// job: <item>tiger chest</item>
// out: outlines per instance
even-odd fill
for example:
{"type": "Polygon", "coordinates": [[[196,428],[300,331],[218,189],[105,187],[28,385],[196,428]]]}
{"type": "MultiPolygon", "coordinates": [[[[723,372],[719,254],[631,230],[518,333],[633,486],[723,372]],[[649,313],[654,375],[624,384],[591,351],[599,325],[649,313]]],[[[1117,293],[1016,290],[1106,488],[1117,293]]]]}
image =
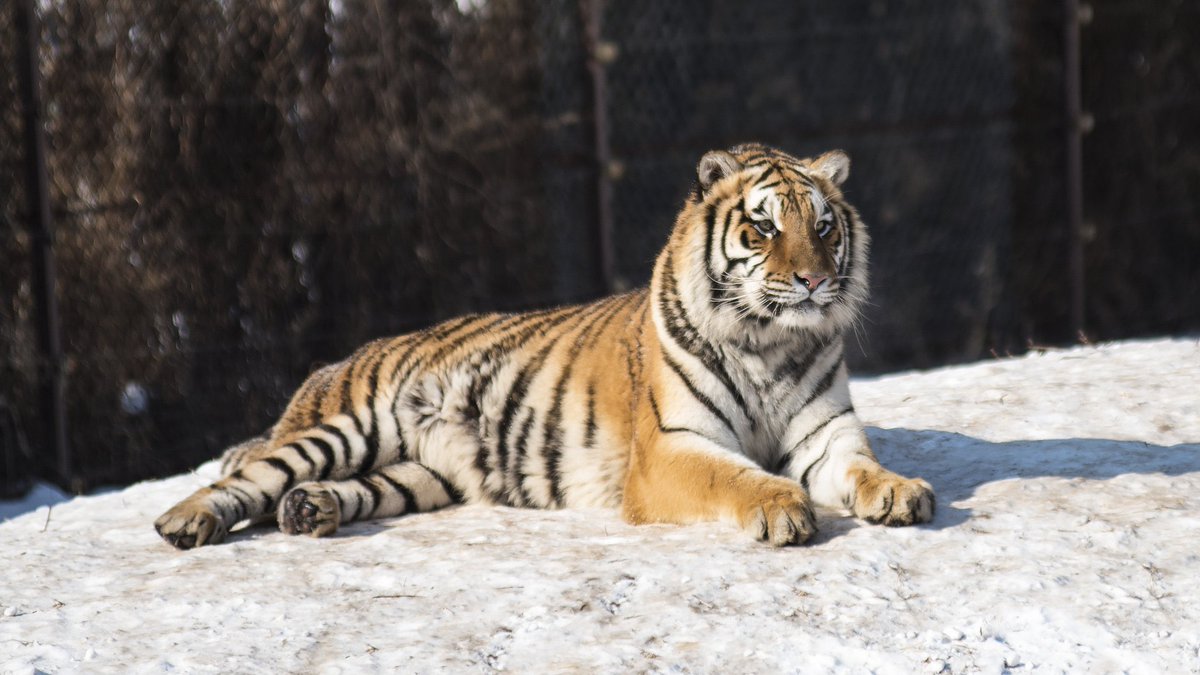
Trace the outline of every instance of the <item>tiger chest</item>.
{"type": "Polygon", "coordinates": [[[784,350],[764,354],[743,352],[727,353],[726,358],[731,379],[746,402],[746,410],[749,416],[748,424],[739,429],[740,451],[761,465],[771,466],[782,451],[781,440],[792,418],[798,413],[803,401],[798,395],[794,375],[785,368],[788,355],[784,350]]]}

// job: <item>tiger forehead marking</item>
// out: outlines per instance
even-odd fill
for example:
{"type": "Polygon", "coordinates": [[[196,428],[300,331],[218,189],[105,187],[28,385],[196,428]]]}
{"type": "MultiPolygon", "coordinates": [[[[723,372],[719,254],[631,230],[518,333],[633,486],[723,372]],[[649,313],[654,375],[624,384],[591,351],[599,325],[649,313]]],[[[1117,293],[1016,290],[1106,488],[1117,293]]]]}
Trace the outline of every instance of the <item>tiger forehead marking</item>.
{"type": "Polygon", "coordinates": [[[797,171],[780,164],[772,163],[755,179],[750,182],[750,187],[746,200],[750,212],[764,214],[781,223],[785,215],[800,219],[817,217],[827,209],[827,200],[819,188],[813,181],[797,171]]]}
{"type": "Polygon", "coordinates": [[[427,511],[462,502],[545,508],[610,506],[634,523],[724,519],[775,545],[802,543],[816,530],[811,503],[844,508],[869,521],[899,525],[930,520],[934,501],[929,484],[889,473],[876,462],[850,400],[841,337],[866,293],[866,229],[839,190],[850,164],[840,151],[803,160],[759,144],[706,153],[697,166],[697,188],[683,204],[668,242],[657,259],[649,287],[582,305],[520,314],[489,314],[456,318],[417,333],[370,342],[343,361],[312,372],[271,430],[224,453],[221,479],[177,504],[154,523],[161,536],[180,549],[220,542],[236,524],[274,515],[283,533],[328,536],[348,522],[427,511]]]}
{"type": "Polygon", "coordinates": [[[831,260],[821,254],[826,252],[819,235],[822,222],[828,222],[834,227],[835,221],[827,200],[816,184],[794,172],[786,172],[776,169],[783,179],[771,180],[773,175],[754,181],[745,200],[751,217],[769,221],[777,227],[779,236],[769,238],[775,241],[773,248],[783,250],[766,262],[767,273],[784,276],[790,284],[790,273],[803,274],[821,267],[827,275],[833,273],[831,260]]]}

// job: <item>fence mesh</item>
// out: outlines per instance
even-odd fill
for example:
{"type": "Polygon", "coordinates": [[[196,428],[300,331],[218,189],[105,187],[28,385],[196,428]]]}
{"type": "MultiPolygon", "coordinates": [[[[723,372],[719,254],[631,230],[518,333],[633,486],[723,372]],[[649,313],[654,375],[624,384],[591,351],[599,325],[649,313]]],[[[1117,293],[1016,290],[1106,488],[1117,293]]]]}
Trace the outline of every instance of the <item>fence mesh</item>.
{"type": "MultiPolygon", "coordinates": [[[[38,346],[18,75],[12,66],[0,72],[0,415],[5,439],[27,438],[43,465],[13,460],[23,443],[4,439],[6,488],[37,472],[78,489],[176,472],[267,426],[314,364],[338,360],[360,343],[472,310],[520,309],[604,294],[600,241],[611,231],[614,287],[643,284],[703,151],[751,139],[801,154],[841,147],[854,159],[848,193],[873,231],[873,301],[851,358],[861,371],[940,364],[1070,339],[1065,209],[1062,8],[1033,0],[784,2],[536,0],[188,0],[146,4],[128,0],[39,2],[39,55],[66,370],[71,476],[55,475],[38,422],[38,346]],[[602,222],[598,185],[611,187],[611,223],[602,222]],[[587,38],[591,18],[598,20],[598,45],[587,38]]],[[[1191,2],[1096,1],[1082,44],[1084,105],[1095,121],[1085,141],[1086,324],[1093,339],[1194,330],[1200,327],[1199,185],[1200,11],[1191,2]]],[[[18,62],[14,3],[0,3],[0,62],[18,62]]]]}

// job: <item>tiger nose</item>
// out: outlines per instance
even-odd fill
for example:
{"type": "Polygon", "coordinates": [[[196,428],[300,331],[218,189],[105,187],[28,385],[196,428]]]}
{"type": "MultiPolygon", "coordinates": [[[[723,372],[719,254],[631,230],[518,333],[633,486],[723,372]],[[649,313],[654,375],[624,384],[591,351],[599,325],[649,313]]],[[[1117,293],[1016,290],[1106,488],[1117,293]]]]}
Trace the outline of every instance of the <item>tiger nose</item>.
{"type": "Polygon", "coordinates": [[[796,281],[809,290],[817,289],[816,288],[829,277],[825,275],[809,274],[807,273],[803,274],[797,273],[795,275],[796,281]]]}

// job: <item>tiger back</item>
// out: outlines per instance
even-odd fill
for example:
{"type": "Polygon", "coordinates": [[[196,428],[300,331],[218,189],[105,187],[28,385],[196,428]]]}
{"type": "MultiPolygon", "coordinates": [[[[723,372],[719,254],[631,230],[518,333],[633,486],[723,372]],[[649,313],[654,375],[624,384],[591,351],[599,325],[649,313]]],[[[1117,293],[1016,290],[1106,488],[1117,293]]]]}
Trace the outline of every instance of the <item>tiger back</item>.
{"type": "Polygon", "coordinates": [[[842,339],[866,297],[868,234],[858,215],[839,191],[850,162],[840,151],[805,160],[755,143],[706,154],[697,165],[697,180],[654,267],[650,287],[587,304],[521,314],[485,314],[462,317],[408,335],[371,342],[341,362],[310,374],[269,433],[226,451],[221,479],[177,504],[155,522],[158,533],[179,549],[220,542],[238,522],[273,518],[285,533],[329,536],[343,523],[431,510],[462,502],[545,508],[618,507],[630,523],[726,520],[775,545],[804,542],[816,529],[812,501],[843,508],[870,521],[898,525],[928,521],[935,503],[928,483],[892,474],[877,463],[850,402],[842,339]]]}

